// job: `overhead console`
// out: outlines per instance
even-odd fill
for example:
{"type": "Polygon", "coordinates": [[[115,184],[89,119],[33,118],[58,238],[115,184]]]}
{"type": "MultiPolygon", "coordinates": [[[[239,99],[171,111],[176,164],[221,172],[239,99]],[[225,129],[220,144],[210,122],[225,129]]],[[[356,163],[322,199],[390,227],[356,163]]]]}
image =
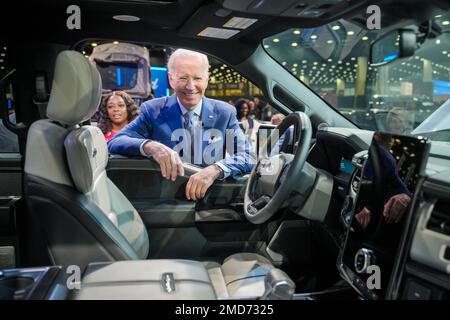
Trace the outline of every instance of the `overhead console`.
{"type": "Polygon", "coordinates": [[[235,11],[255,14],[276,16],[302,18],[329,18],[337,16],[340,12],[341,13],[355,8],[368,1],[350,0],[269,0],[218,0],[224,8],[235,11]]]}

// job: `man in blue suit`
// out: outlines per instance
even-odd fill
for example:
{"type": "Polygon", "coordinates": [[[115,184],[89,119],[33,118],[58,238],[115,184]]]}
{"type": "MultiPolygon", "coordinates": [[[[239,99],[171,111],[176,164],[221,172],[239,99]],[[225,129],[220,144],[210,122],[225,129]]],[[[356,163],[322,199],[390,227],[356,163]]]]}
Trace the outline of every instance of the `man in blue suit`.
{"type": "Polygon", "coordinates": [[[133,156],[143,155],[154,158],[160,166],[163,177],[174,181],[178,175],[184,175],[181,158],[185,161],[193,163],[203,167],[199,172],[191,176],[187,184],[185,194],[188,199],[196,200],[204,197],[207,190],[216,179],[223,179],[229,176],[235,177],[250,172],[256,161],[256,156],[238,124],[235,108],[224,102],[204,97],[208,82],[208,69],[209,63],[206,55],[190,50],[178,49],[169,58],[168,65],[169,83],[176,93],[172,96],[155,99],[146,102],[141,105],[141,115],[129,124],[108,143],[109,153],[133,156]]]}

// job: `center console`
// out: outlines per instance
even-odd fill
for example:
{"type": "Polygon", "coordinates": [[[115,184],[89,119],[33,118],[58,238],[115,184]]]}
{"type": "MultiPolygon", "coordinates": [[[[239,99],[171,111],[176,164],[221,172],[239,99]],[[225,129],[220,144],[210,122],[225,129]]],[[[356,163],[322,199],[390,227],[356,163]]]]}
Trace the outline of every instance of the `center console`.
{"type": "Polygon", "coordinates": [[[120,300],[125,299],[138,300],[142,299],[151,300],[213,300],[217,298],[207,271],[201,262],[186,260],[140,260],[138,261],[120,261],[112,263],[93,263],[88,266],[84,274],[81,289],[73,291],[70,298],[78,300],[94,300],[98,299],[113,300],[120,300]]]}
{"type": "Polygon", "coordinates": [[[124,261],[97,263],[88,264],[82,275],[78,268],[71,266],[67,268],[59,267],[48,267],[4,270],[0,272],[0,300],[131,300],[138,300],[142,299],[151,300],[209,300],[216,299],[214,288],[206,269],[201,262],[186,260],[139,260],[135,261],[124,261]]]}
{"type": "MultiPolygon", "coordinates": [[[[90,263],[82,274],[78,266],[33,268],[25,269],[13,269],[0,271],[0,300],[194,300],[247,299],[288,300],[293,298],[295,290],[295,285],[288,275],[278,268],[271,268],[263,280],[263,291],[261,296],[245,296],[239,295],[234,298],[220,295],[223,289],[221,285],[225,286],[225,279],[216,273],[210,273],[203,262],[188,260],[166,259],[153,259],[149,260],[139,260],[90,263]]],[[[251,287],[247,281],[247,289],[251,287]]],[[[247,290],[250,294],[253,290],[247,290]]]]}
{"type": "Polygon", "coordinates": [[[47,299],[51,300],[58,299],[66,299],[68,291],[67,292],[65,285],[65,276],[61,271],[61,267],[43,267],[39,268],[15,269],[0,270],[0,300],[42,300],[47,299]]]}

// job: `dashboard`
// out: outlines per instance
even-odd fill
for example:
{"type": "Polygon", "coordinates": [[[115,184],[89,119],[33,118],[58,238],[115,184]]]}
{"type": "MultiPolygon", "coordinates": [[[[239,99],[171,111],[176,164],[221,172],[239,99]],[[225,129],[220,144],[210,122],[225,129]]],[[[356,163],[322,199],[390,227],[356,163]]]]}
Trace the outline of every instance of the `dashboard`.
{"type": "Polygon", "coordinates": [[[340,199],[342,205],[338,220],[344,231],[344,235],[341,239],[337,266],[342,278],[350,284],[363,299],[450,299],[450,142],[427,142],[428,150],[423,149],[423,155],[417,155],[415,170],[402,172],[403,177],[407,177],[414,187],[410,192],[411,200],[401,221],[388,237],[384,232],[385,243],[372,236],[356,234],[362,230],[354,230],[355,206],[362,206],[358,202],[363,167],[366,163],[374,132],[341,128],[326,128],[317,133],[316,143],[310,154],[308,162],[318,168],[325,170],[334,176],[336,196],[340,199]],[[380,267],[381,275],[381,288],[373,287],[367,288],[367,280],[375,273],[370,266],[380,267]]]}

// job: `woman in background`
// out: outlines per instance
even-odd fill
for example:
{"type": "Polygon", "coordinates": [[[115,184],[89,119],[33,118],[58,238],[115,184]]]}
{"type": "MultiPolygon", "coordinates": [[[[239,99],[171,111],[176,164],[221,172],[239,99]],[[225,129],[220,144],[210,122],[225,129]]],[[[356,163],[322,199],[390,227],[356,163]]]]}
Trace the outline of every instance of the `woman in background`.
{"type": "Polygon", "coordinates": [[[98,126],[103,132],[107,142],[111,139],[130,122],[136,118],[140,111],[140,110],[129,95],[123,91],[114,91],[104,97],[100,106],[99,113],[99,121],[98,126]]]}
{"type": "Polygon", "coordinates": [[[256,149],[257,132],[259,127],[259,122],[254,119],[250,117],[250,108],[247,99],[240,99],[236,100],[235,105],[237,113],[237,119],[242,130],[247,138],[250,142],[254,150],[256,149]]]}

